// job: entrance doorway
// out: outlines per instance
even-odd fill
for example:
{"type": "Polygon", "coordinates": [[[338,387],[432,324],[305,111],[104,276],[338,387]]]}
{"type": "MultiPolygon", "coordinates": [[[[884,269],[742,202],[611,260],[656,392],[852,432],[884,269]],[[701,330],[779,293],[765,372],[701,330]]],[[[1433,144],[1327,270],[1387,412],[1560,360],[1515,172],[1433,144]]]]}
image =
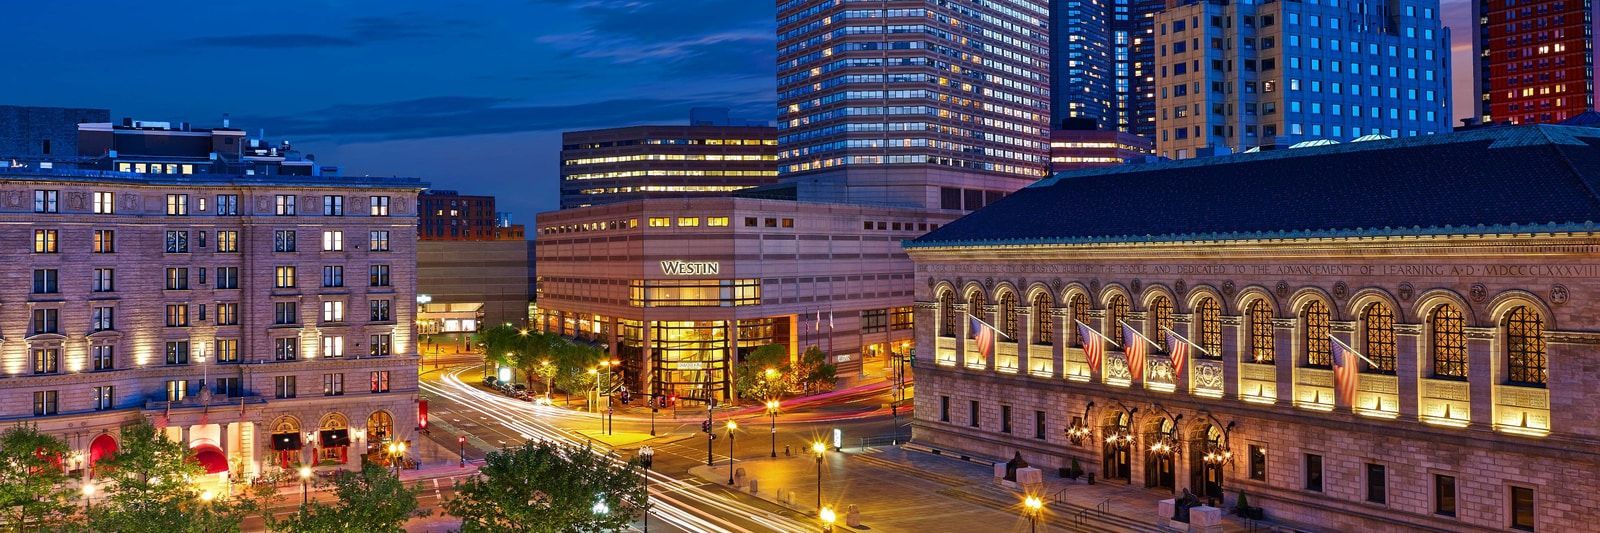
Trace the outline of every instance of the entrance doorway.
{"type": "Polygon", "coordinates": [[[1111,415],[1103,429],[1105,436],[1102,461],[1103,467],[1102,477],[1107,480],[1120,480],[1129,481],[1131,477],[1131,447],[1132,443],[1131,422],[1131,415],[1125,412],[1119,412],[1111,415]]]}
{"type": "Polygon", "coordinates": [[[1172,419],[1163,417],[1150,425],[1151,430],[1146,436],[1146,441],[1151,443],[1145,455],[1145,478],[1146,488],[1162,488],[1175,492],[1175,460],[1177,440],[1174,436],[1175,424],[1172,419]]]}
{"type": "Polygon", "coordinates": [[[1224,438],[1223,432],[1216,425],[1208,424],[1195,433],[1190,443],[1190,483],[1197,495],[1209,501],[1214,500],[1221,501],[1223,497],[1224,464],[1231,459],[1231,455],[1223,444],[1224,438]]]}

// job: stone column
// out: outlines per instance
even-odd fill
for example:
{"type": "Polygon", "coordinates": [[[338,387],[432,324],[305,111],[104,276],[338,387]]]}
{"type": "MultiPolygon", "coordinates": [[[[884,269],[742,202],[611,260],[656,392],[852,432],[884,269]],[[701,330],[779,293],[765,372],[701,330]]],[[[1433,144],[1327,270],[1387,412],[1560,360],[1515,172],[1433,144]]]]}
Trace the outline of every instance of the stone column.
{"type": "Polygon", "coordinates": [[[1236,315],[1222,315],[1220,319],[1223,353],[1215,355],[1222,357],[1224,380],[1224,397],[1230,400],[1238,400],[1240,391],[1240,368],[1239,361],[1245,356],[1246,346],[1242,334],[1243,317],[1236,315]]]}
{"type": "Polygon", "coordinates": [[[1467,327],[1464,332],[1467,338],[1468,373],[1471,409],[1471,427],[1478,429],[1491,429],[1494,423],[1493,386],[1498,380],[1494,374],[1493,365],[1498,352],[1494,337],[1497,327],[1467,327]]]}
{"type": "Polygon", "coordinates": [[[1031,305],[1020,306],[1017,312],[1017,318],[1019,325],[1018,337],[1015,341],[1017,345],[1019,362],[1019,373],[1023,375],[1030,375],[1032,370],[1032,361],[1044,350],[1035,348],[1036,326],[1033,318],[1034,312],[1031,305]]]}
{"type": "Polygon", "coordinates": [[[1297,319],[1287,318],[1274,318],[1273,323],[1275,354],[1274,358],[1276,393],[1274,404],[1281,405],[1293,405],[1295,400],[1294,377],[1297,355],[1294,342],[1297,331],[1297,319]]]}
{"type": "Polygon", "coordinates": [[[1057,326],[1051,339],[1051,355],[1053,363],[1052,378],[1061,379],[1065,377],[1065,354],[1067,347],[1066,339],[1071,337],[1068,333],[1075,325],[1070,323],[1068,319],[1068,309],[1064,307],[1056,307],[1051,309],[1050,321],[1057,326]]]}
{"type": "Polygon", "coordinates": [[[1414,421],[1418,419],[1420,396],[1418,381],[1422,375],[1423,339],[1423,324],[1395,324],[1396,350],[1396,360],[1395,367],[1398,384],[1397,391],[1400,403],[1399,408],[1400,420],[1414,421]]]}
{"type": "MultiPolygon", "coordinates": [[[[914,304],[914,312],[913,345],[912,349],[921,352],[919,363],[924,365],[931,364],[937,364],[938,312],[938,302],[919,301],[914,304]]],[[[913,365],[914,370],[917,365],[913,365]]]]}
{"type": "Polygon", "coordinates": [[[968,304],[964,303],[958,303],[953,305],[959,323],[952,326],[952,331],[956,332],[955,347],[957,368],[967,368],[969,355],[966,351],[966,341],[970,336],[970,320],[967,320],[968,310],[968,304]]]}

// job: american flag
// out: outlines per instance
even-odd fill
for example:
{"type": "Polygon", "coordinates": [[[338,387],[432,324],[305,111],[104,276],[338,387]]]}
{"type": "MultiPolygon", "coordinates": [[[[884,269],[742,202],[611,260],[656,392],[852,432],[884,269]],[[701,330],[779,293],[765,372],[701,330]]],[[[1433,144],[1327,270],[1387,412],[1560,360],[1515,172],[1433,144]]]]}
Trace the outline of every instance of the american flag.
{"type": "Polygon", "coordinates": [[[1348,403],[1353,404],[1357,387],[1358,371],[1360,354],[1337,339],[1330,336],[1331,342],[1331,357],[1334,373],[1335,389],[1337,397],[1344,397],[1348,403]]]}
{"type": "Polygon", "coordinates": [[[1167,350],[1171,359],[1174,378],[1179,380],[1180,384],[1183,370],[1187,361],[1190,347],[1188,341],[1170,330],[1163,329],[1167,346],[1167,350]]]}
{"type": "Polygon", "coordinates": [[[1095,330],[1081,322],[1077,322],[1079,335],[1078,334],[1080,344],[1087,357],[1088,365],[1092,371],[1100,370],[1101,360],[1104,350],[1104,339],[1093,331],[1095,330]]]}
{"type": "Polygon", "coordinates": [[[1149,346],[1143,337],[1133,328],[1125,323],[1121,324],[1124,342],[1123,347],[1132,379],[1141,380],[1146,362],[1149,346]]]}
{"type": "Polygon", "coordinates": [[[978,345],[979,353],[983,360],[988,361],[991,355],[996,337],[996,330],[991,326],[974,316],[969,315],[969,326],[975,334],[975,340],[978,345]]]}

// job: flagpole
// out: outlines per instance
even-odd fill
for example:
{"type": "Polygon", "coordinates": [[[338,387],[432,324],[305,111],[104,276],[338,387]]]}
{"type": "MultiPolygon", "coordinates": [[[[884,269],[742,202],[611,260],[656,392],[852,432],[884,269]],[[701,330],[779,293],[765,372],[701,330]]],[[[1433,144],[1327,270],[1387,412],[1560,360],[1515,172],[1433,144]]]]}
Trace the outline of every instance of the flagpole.
{"type": "Polygon", "coordinates": [[[969,312],[968,314],[970,319],[975,320],[994,331],[999,337],[1003,337],[1011,341],[1016,341],[1011,336],[1006,335],[993,325],[975,315],[973,315],[969,312]]]}
{"type": "Polygon", "coordinates": [[[1161,330],[1165,331],[1204,354],[1211,355],[1209,352],[1199,345],[1191,341],[1175,331],[1166,327],[1160,327],[1161,330]]]}
{"type": "Polygon", "coordinates": [[[1330,333],[1328,336],[1330,340],[1343,346],[1345,349],[1354,354],[1363,361],[1375,368],[1382,368],[1378,364],[1369,359],[1358,351],[1356,350],[1348,344],[1341,341],[1330,333]]]}
{"type": "Polygon", "coordinates": [[[1118,323],[1134,333],[1135,335],[1144,340],[1152,346],[1158,349],[1158,350],[1162,348],[1160,345],[1142,334],[1135,328],[1125,322],[1119,319],[1118,323]]]}
{"type": "Polygon", "coordinates": [[[1087,329],[1090,333],[1099,337],[1113,346],[1119,349],[1122,348],[1121,344],[1117,343],[1105,335],[1097,331],[1091,326],[1079,320],[1074,319],[1075,323],[1087,329]]]}

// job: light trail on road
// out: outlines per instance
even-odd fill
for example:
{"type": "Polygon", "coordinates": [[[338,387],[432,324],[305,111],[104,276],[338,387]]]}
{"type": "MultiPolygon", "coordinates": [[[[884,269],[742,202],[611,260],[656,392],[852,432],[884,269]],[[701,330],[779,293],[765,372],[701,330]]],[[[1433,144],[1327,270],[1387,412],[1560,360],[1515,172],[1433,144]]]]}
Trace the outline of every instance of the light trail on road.
{"type": "MultiPolygon", "coordinates": [[[[754,533],[724,517],[729,516],[739,517],[773,531],[809,531],[815,529],[814,525],[779,515],[745,503],[719,496],[686,481],[651,470],[650,475],[651,513],[664,522],[689,531],[754,533]]],[[[618,464],[626,463],[608,445],[590,440],[582,435],[538,420],[534,415],[550,415],[561,410],[555,407],[541,406],[484,391],[462,381],[458,375],[471,367],[456,367],[440,374],[440,383],[419,382],[422,389],[486,416],[528,440],[539,439],[590,447],[618,464]]]]}

